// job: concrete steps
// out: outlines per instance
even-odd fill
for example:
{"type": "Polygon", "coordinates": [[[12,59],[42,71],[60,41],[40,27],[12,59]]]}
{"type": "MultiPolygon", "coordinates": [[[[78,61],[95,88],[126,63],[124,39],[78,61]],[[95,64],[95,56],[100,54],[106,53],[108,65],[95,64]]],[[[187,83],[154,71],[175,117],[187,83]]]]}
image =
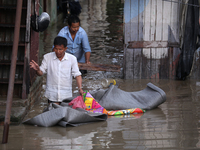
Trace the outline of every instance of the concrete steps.
{"type": "MultiPolygon", "coordinates": [[[[17,107],[15,106],[11,108],[10,124],[19,124],[22,120],[25,115],[26,115],[27,111],[27,107],[17,106],[17,107]]],[[[2,125],[4,121],[5,118],[6,106],[0,106],[0,125],[2,125]]]]}

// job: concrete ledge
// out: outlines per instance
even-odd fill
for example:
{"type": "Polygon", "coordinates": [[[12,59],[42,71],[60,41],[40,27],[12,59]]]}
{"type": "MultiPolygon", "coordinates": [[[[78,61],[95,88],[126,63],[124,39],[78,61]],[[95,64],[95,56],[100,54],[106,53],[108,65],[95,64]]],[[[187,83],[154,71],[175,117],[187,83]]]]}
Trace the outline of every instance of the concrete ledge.
{"type": "MultiPolygon", "coordinates": [[[[11,110],[10,124],[19,124],[22,120],[27,112],[27,111],[26,107],[12,107],[11,110]]],[[[0,106],[0,124],[3,124],[5,118],[6,106],[0,106]]]]}
{"type": "MultiPolygon", "coordinates": [[[[28,99],[13,99],[12,102],[12,106],[14,107],[18,106],[17,107],[23,106],[21,107],[26,107],[28,104],[28,99]]],[[[6,106],[6,100],[7,102],[6,98],[4,101],[4,99],[0,99],[0,106],[6,106]]]]}
{"type": "MultiPolygon", "coordinates": [[[[43,83],[43,77],[37,77],[34,83],[31,85],[30,92],[27,99],[13,98],[12,103],[11,113],[10,120],[10,124],[20,124],[21,122],[24,118],[28,112],[34,105],[37,101],[41,100],[41,92],[43,91],[42,87],[43,83]]],[[[0,125],[2,125],[5,118],[6,107],[6,103],[7,99],[5,98],[1,98],[0,101],[0,125]]]]}

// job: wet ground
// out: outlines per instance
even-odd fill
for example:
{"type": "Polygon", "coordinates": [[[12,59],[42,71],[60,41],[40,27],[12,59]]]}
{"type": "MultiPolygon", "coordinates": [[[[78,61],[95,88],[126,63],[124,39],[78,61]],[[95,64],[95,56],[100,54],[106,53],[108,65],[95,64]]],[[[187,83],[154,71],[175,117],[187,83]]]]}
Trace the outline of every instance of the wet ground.
{"type": "MultiPolygon", "coordinates": [[[[147,83],[151,82],[165,91],[167,96],[167,100],[157,108],[146,112],[143,114],[124,116],[109,117],[106,121],[87,124],[76,127],[67,127],[65,128],[58,126],[46,128],[26,125],[10,126],[9,138],[7,144],[0,145],[0,149],[55,149],[90,149],[136,149],[140,150],[147,149],[167,149],[171,150],[176,149],[200,149],[200,123],[199,121],[200,115],[199,111],[200,105],[199,99],[200,95],[200,82],[188,80],[186,81],[156,80],[148,80],[145,79],[141,80],[121,80],[119,87],[126,91],[136,91],[145,88],[147,83]]],[[[32,111],[36,112],[42,108],[38,104],[32,111]]],[[[3,127],[0,125],[0,136],[2,136],[3,127]]]]}
{"type": "MultiPolygon", "coordinates": [[[[155,80],[144,79],[124,80],[122,71],[118,73],[97,71],[88,71],[87,75],[83,75],[83,85],[84,89],[93,90],[102,88],[101,79],[106,78],[115,78],[121,89],[128,92],[137,91],[144,89],[147,83],[151,82],[165,91],[167,96],[167,100],[157,108],[146,112],[142,114],[129,115],[110,117],[106,121],[87,124],[76,127],[67,127],[65,128],[58,126],[48,128],[32,126],[21,124],[17,126],[10,126],[9,136],[7,144],[1,144],[0,149],[16,150],[17,149],[71,149],[75,150],[80,149],[88,150],[101,149],[136,149],[140,150],[147,149],[153,150],[158,149],[167,149],[171,150],[176,149],[200,149],[200,115],[199,111],[200,105],[200,81],[196,80],[177,81],[175,80],[155,80]]],[[[83,9],[80,15],[81,22],[81,26],[85,29],[88,34],[92,50],[91,61],[93,63],[113,64],[122,66],[123,62],[123,33],[122,28],[123,16],[123,5],[122,1],[110,0],[87,0],[82,0],[81,5],[83,9]]],[[[51,51],[53,40],[57,33],[64,25],[61,19],[59,22],[41,34],[41,49],[43,49],[40,54],[42,59],[43,54],[51,51]]],[[[42,99],[32,109],[25,119],[33,117],[41,113],[46,104],[46,100],[42,99]]],[[[73,84],[73,93],[77,95],[77,89],[74,81],[73,84]]],[[[0,136],[2,138],[3,126],[0,126],[0,136]]]]}

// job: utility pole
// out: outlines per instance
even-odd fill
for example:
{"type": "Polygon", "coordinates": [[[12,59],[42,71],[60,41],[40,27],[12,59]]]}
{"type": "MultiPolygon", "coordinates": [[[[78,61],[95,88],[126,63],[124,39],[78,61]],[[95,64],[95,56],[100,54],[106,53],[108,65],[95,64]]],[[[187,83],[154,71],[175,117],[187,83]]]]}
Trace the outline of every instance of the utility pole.
{"type": "Polygon", "coordinates": [[[21,19],[22,5],[22,1],[24,0],[17,0],[16,16],[15,21],[14,36],[13,43],[12,54],[11,63],[9,79],[9,83],[7,97],[6,107],[6,111],[4,123],[4,127],[2,143],[3,144],[7,143],[8,139],[8,135],[10,122],[10,117],[12,104],[13,94],[14,85],[15,75],[16,65],[18,49],[19,37],[20,27],[21,19]]]}

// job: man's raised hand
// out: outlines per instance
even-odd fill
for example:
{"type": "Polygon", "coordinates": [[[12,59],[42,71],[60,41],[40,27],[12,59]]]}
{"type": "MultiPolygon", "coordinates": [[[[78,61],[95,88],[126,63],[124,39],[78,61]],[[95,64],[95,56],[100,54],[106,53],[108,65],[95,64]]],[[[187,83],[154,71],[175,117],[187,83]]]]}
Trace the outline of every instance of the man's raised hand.
{"type": "Polygon", "coordinates": [[[32,68],[37,71],[38,70],[40,70],[39,66],[33,59],[30,63],[30,68],[32,68]]]}

